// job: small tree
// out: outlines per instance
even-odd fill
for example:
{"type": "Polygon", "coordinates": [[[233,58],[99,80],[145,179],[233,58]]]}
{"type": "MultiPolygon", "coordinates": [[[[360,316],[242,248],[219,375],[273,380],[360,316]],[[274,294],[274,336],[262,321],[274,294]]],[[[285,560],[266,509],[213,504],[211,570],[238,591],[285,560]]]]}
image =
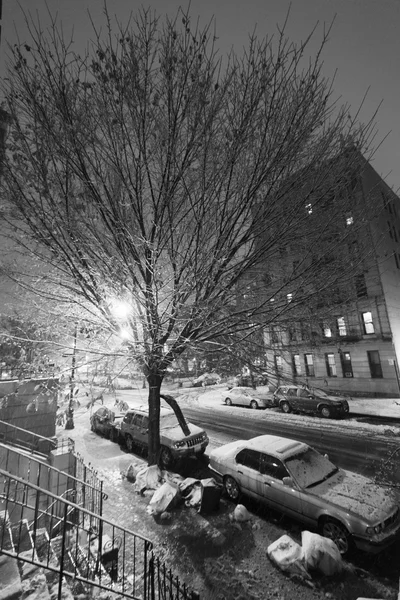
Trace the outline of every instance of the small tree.
{"type": "MultiPolygon", "coordinates": [[[[320,221],[310,235],[307,207],[311,201],[315,211],[332,193],[337,197],[329,206],[329,219],[341,219],[351,200],[346,191],[351,172],[359,167],[359,150],[365,148],[370,126],[362,127],[332,100],[332,84],[322,76],[320,56],[328,38],[325,32],[318,53],[307,63],[304,58],[310,39],[297,46],[287,40],[283,29],[276,38],[251,36],[244,54],[218,57],[212,24],[203,28],[193,26],[189,14],[180,11],[174,19],[159,20],[150,10],[141,10],[127,27],[114,26],[106,13],[106,36],[94,29],[94,42],[85,56],[77,55],[54,20],[48,33],[28,19],[31,39],[12,48],[9,74],[3,90],[11,120],[4,163],[2,191],[9,207],[10,234],[43,264],[32,286],[59,305],[59,313],[70,309],[73,320],[81,316],[113,334],[123,332],[129,355],[140,363],[149,385],[149,465],[158,460],[160,392],[165,370],[186,348],[223,339],[222,349],[293,309],[289,302],[278,306],[269,301],[276,290],[272,282],[260,295],[253,292],[253,273],[260,273],[260,265],[274,265],[274,257],[293,239],[307,248],[322,240],[328,224],[320,221]],[[117,315],[118,301],[129,307],[124,317],[117,315]]],[[[302,269],[313,295],[319,286],[311,260],[302,269]]],[[[326,269],[323,288],[331,287],[340,274],[337,267],[326,269]]],[[[320,261],[330,248],[320,243],[320,261]]]]}

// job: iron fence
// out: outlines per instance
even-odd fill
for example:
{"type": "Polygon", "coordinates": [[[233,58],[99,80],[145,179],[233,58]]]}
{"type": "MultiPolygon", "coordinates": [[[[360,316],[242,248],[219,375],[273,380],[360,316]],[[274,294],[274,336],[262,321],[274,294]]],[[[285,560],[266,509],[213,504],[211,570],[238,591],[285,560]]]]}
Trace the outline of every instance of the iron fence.
{"type": "MultiPolygon", "coordinates": [[[[47,463],[42,462],[36,457],[22,453],[16,448],[7,446],[0,443],[0,467],[9,473],[17,475],[28,482],[33,483],[39,487],[48,490],[56,495],[73,501],[80,506],[102,517],[103,503],[108,497],[103,491],[103,481],[97,477],[97,472],[87,466],[83,472],[84,478],[75,477],[67,470],[61,470],[47,463]]],[[[82,461],[71,453],[71,467],[74,473],[77,471],[75,463],[82,461]]],[[[62,511],[62,506],[57,508],[62,511]]]]}
{"type": "Polygon", "coordinates": [[[46,455],[57,446],[57,441],[53,438],[48,438],[19,427],[7,422],[0,420],[0,441],[20,447],[46,455]]]}
{"type": "Polygon", "coordinates": [[[121,597],[143,600],[199,600],[198,594],[190,590],[155,556],[151,541],[89,511],[67,498],[58,496],[31,483],[0,469],[0,501],[2,508],[0,515],[0,551],[10,556],[41,567],[56,577],[58,584],[58,600],[63,596],[63,585],[68,585],[73,595],[90,594],[94,588],[115,592],[121,597]],[[62,508],[60,517],[55,510],[56,505],[62,508]]]}

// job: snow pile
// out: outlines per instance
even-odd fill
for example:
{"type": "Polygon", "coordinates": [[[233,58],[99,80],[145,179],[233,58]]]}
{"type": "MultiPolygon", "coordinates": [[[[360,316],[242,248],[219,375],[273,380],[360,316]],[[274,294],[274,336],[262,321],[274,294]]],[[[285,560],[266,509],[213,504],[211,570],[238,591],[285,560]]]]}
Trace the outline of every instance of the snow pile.
{"type": "Polygon", "coordinates": [[[342,571],[343,567],[342,559],[339,550],[335,543],[331,540],[314,533],[307,531],[302,531],[302,557],[307,570],[317,570],[327,576],[331,576],[342,571]]]}
{"type": "Polygon", "coordinates": [[[302,545],[298,544],[289,535],[284,535],[269,546],[267,550],[268,557],[283,571],[310,579],[309,571],[318,571],[327,576],[332,576],[342,571],[343,567],[342,558],[336,545],[332,540],[326,538],[308,531],[302,531],[302,545]]]}

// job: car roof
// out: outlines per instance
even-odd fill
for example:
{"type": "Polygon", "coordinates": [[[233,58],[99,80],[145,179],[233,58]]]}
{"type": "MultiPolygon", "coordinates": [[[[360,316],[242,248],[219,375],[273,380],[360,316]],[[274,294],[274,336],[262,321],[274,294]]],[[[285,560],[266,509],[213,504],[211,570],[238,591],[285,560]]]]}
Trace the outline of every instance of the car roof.
{"type": "MultiPolygon", "coordinates": [[[[141,405],[137,407],[129,409],[126,414],[131,413],[143,414],[144,416],[148,416],[149,412],[148,406],[146,405],[141,405]]],[[[175,413],[172,409],[165,407],[160,407],[160,417],[167,416],[173,414],[175,413]]]]}
{"type": "Polygon", "coordinates": [[[247,447],[255,450],[267,452],[274,455],[278,458],[285,459],[305,450],[309,447],[308,445],[299,441],[283,437],[271,435],[261,435],[263,436],[258,436],[247,441],[246,446],[247,447]]]}

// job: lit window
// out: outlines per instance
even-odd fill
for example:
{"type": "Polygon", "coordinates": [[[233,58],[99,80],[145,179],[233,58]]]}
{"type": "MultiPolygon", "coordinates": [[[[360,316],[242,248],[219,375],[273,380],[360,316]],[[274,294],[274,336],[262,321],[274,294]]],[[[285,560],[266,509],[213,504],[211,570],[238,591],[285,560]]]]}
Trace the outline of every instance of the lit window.
{"type": "Polygon", "coordinates": [[[333,353],[329,353],[325,355],[327,374],[330,377],[336,377],[337,373],[336,369],[335,356],[333,353]]]}
{"type": "Polygon", "coordinates": [[[300,355],[298,354],[296,354],[292,356],[293,362],[293,374],[294,376],[298,376],[301,375],[301,370],[300,355]]]}
{"type": "Polygon", "coordinates": [[[293,295],[292,293],[288,293],[287,296],[287,302],[290,303],[293,299],[293,295]]]}
{"type": "Polygon", "coordinates": [[[310,377],[314,377],[315,375],[314,367],[313,356],[312,354],[304,354],[305,362],[306,375],[310,377]]]}
{"type": "Polygon", "coordinates": [[[279,355],[275,355],[274,358],[275,367],[276,371],[278,371],[282,370],[282,357],[279,355]]]}
{"type": "Polygon", "coordinates": [[[363,314],[362,312],[363,325],[364,333],[368,335],[369,334],[374,334],[374,327],[372,319],[372,315],[371,312],[364,312],[363,314]]]}
{"type": "Polygon", "coordinates": [[[332,337],[332,332],[331,328],[327,322],[323,322],[322,325],[323,336],[329,338],[332,337]]]}
{"type": "Polygon", "coordinates": [[[349,352],[342,352],[341,355],[341,360],[343,373],[343,377],[350,378],[354,377],[353,376],[353,371],[352,367],[351,356],[349,352]]]}
{"type": "Polygon", "coordinates": [[[311,203],[307,203],[305,207],[308,214],[312,214],[313,210],[312,205],[311,203]]]}
{"type": "Polygon", "coordinates": [[[270,302],[272,303],[275,302],[275,298],[270,298],[270,302]]]}
{"type": "Polygon", "coordinates": [[[351,215],[350,215],[346,217],[346,226],[350,226],[350,225],[354,224],[354,217],[351,215]]]}
{"type": "Polygon", "coordinates": [[[344,317],[341,317],[337,319],[337,325],[339,336],[346,336],[347,334],[346,326],[344,317]]]}

